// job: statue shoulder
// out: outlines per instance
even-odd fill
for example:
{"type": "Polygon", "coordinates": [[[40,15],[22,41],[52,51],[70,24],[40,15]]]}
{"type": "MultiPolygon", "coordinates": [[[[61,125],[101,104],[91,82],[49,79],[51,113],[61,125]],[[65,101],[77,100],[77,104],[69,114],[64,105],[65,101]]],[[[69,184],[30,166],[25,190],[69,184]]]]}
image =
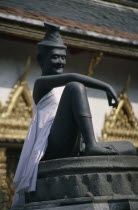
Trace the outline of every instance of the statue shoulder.
{"type": "Polygon", "coordinates": [[[36,105],[46,94],[48,94],[51,90],[51,89],[47,87],[47,88],[42,84],[41,83],[41,78],[38,78],[35,82],[33,90],[33,98],[36,105]]]}

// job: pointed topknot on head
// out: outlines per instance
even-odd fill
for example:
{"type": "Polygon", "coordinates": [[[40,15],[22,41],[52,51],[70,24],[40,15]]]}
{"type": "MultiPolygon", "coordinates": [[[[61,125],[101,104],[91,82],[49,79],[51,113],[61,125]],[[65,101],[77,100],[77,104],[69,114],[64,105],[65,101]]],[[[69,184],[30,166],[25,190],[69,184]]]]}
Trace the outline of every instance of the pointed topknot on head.
{"type": "Polygon", "coordinates": [[[44,38],[40,43],[39,41],[38,46],[56,47],[65,49],[67,48],[64,44],[60,34],[59,32],[60,28],[61,27],[53,23],[47,22],[45,20],[44,24],[47,32],[46,33],[44,38]]]}

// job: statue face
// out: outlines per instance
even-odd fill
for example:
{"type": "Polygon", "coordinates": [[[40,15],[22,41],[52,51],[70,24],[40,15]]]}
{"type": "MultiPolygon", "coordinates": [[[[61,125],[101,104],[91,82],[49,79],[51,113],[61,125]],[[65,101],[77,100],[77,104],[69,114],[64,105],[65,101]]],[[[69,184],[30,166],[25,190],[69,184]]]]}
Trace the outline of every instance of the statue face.
{"type": "Polygon", "coordinates": [[[50,50],[47,55],[43,57],[42,68],[42,75],[55,75],[63,73],[64,66],[66,63],[66,50],[61,48],[54,48],[50,50]]]}

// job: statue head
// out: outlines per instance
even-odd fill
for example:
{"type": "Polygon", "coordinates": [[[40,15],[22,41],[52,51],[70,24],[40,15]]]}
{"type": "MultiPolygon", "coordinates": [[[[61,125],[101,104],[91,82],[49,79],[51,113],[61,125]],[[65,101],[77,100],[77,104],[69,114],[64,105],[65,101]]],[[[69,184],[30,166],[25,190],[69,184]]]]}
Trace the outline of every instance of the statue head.
{"type": "Polygon", "coordinates": [[[42,75],[50,75],[61,74],[63,71],[64,66],[66,63],[66,48],[67,48],[63,43],[62,39],[59,33],[59,26],[51,23],[45,22],[45,27],[47,28],[47,32],[44,38],[41,42],[38,43],[38,54],[37,59],[40,66],[42,70],[42,75]]]}

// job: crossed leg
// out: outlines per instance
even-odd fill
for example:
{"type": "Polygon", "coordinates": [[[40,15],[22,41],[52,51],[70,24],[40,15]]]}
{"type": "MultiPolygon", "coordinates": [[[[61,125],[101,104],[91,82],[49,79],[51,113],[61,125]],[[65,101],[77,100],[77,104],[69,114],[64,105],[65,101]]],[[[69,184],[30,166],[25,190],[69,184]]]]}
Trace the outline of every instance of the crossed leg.
{"type": "Polygon", "coordinates": [[[57,112],[52,126],[48,140],[48,146],[47,150],[43,159],[61,158],[64,157],[75,156],[79,153],[79,149],[80,143],[77,137],[80,131],[84,139],[86,147],[85,150],[85,155],[113,155],[117,153],[111,146],[105,147],[96,142],[93,128],[92,123],[91,115],[89,106],[85,87],[81,84],[77,82],[72,82],[67,84],[65,88],[61,97],[57,112]]]}

